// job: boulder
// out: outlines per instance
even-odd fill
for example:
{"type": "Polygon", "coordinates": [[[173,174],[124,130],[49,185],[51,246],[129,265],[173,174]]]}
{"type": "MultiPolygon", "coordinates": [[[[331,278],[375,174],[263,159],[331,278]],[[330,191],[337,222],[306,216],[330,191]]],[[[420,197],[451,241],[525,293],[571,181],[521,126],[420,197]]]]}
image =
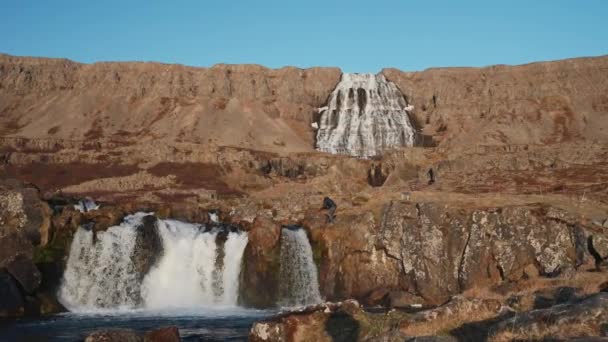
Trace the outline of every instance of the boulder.
{"type": "Polygon", "coordinates": [[[37,290],[41,283],[42,278],[41,274],[31,258],[29,258],[24,254],[18,254],[9,260],[6,265],[8,271],[18,282],[25,293],[32,294],[37,290]]]}
{"type": "Polygon", "coordinates": [[[369,306],[374,306],[382,304],[384,304],[386,296],[390,293],[390,289],[384,287],[380,287],[370,292],[370,293],[365,299],[364,303],[369,306]]]}
{"type": "Polygon", "coordinates": [[[164,328],[159,328],[149,331],[142,335],[131,329],[111,329],[95,331],[85,338],[85,342],[180,342],[180,337],[178,327],[162,327],[164,328]]]}
{"type": "Polygon", "coordinates": [[[305,341],[329,342],[338,341],[354,341],[372,331],[362,331],[363,324],[358,319],[365,319],[359,316],[363,312],[358,303],[352,300],[339,303],[326,303],[300,309],[293,312],[287,312],[269,320],[255,323],[250,331],[249,340],[254,342],[305,341]]]}
{"type": "Polygon", "coordinates": [[[393,308],[401,308],[415,306],[420,306],[425,304],[425,300],[421,297],[404,291],[392,291],[388,293],[386,300],[388,307],[393,308]]]}
{"type": "Polygon", "coordinates": [[[0,268],[0,318],[5,318],[9,317],[20,316],[24,314],[25,306],[24,299],[18,288],[17,284],[10,274],[0,268]]]}
{"type": "Polygon", "coordinates": [[[33,247],[31,243],[27,239],[24,235],[19,232],[15,231],[6,232],[5,235],[0,235],[0,267],[6,267],[9,261],[15,256],[20,254],[25,256],[31,259],[33,256],[33,247]]]}
{"type": "Polygon", "coordinates": [[[117,225],[121,223],[125,215],[125,213],[122,208],[118,207],[110,206],[105,206],[99,209],[86,212],[87,213],[82,213],[82,217],[89,222],[94,222],[93,230],[96,232],[100,231],[104,231],[113,226],[117,225]]]}
{"type": "Polygon", "coordinates": [[[134,331],[129,329],[114,329],[110,330],[105,330],[95,331],[85,338],[84,342],[143,342],[144,339],[140,336],[134,331]]]}
{"type": "Polygon", "coordinates": [[[255,219],[248,234],[249,242],[245,249],[243,257],[243,266],[241,271],[240,292],[239,300],[242,305],[260,308],[265,308],[274,306],[278,298],[278,289],[280,258],[280,225],[270,219],[259,216],[255,219]]]}
{"type": "Polygon", "coordinates": [[[22,233],[24,237],[34,244],[41,244],[41,231],[47,231],[50,225],[50,216],[51,212],[46,204],[40,200],[39,190],[34,187],[12,179],[4,180],[0,180],[0,231],[14,230],[22,233]]]}
{"type": "Polygon", "coordinates": [[[182,339],[180,339],[179,329],[176,327],[164,327],[147,332],[144,336],[144,342],[178,342],[182,339]]]}

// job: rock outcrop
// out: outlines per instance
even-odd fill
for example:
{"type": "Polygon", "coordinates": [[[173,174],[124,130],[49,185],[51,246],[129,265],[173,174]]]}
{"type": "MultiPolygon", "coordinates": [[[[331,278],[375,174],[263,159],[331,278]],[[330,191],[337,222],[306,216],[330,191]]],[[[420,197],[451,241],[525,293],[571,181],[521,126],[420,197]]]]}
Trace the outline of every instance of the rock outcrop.
{"type": "Polygon", "coordinates": [[[350,215],[342,214],[336,224],[327,227],[321,220],[304,221],[311,231],[312,242],[319,254],[320,280],[322,294],[329,300],[356,298],[363,301],[377,289],[389,291],[405,291],[422,296],[428,303],[441,304],[451,296],[472,288],[491,286],[506,281],[515,281],[540,275],[551,277],[590,264],[592,256],[587,247],[587,236],[605,237],[606,233],[585,228],[572,221],[565,212],[549,207],[535,205],[492,208],[461,208],[429,203],[413,203],[406,201],[390,201],[377,210],[350,215]]]}
{"type": "Polygon", "coordinates": [[[326,303],[296,311],[287,312],[267,320],[255,323],[250,331],[249,340],[258,342],[287,341],[426,341],[489,341],[487,342],[542,340],[568,340],[577,338],[581,340],[590,340],[606,335],[607,294],[602,292],[543,309],[517,312],[507,306],[504,297],[485,298],[455,297],[445,304],[436,308],[413,310],[392,310],[379,313],[363,309],[354,301],[347,301],[339,303],[326,303]]]}
{"type": "Polygon", "coordinates": [[[40,310],[40,300],[38,296],[42,280],[42,275],[37,266],[38,250],[48,244],[52,234],[51,213],[47,204],[42,201],[36,188],[25,185],[13,179],[0,181],[0,269],[2,294],[0,298],[0,316],[6,317],[19,316],[26,314],[38,314],[40,310]]]}

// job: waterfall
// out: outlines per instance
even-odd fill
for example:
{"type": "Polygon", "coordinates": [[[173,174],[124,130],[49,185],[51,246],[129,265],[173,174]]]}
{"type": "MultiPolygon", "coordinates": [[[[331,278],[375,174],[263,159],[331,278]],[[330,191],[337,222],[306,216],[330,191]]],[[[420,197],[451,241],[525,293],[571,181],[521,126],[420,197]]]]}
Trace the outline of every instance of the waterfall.
{"type": "Polygon", "coordinates": [[[104,232],[97,232],[97,241],[94,241],[94,232],[83,227],[79,228],[74,236],[66,269],[59,294],[60,301],[71,311],[86,311],[100,309],[133,309],[138,308],[158,310],[173,308],[190,308],[226,306],[236,306],[238,297],[238,284],[242,257],[248,241],[248,233],[218,224],[211,227],[172,220],[157,220],[155,232],[159,233],[162,243],[162,254],[155,265],[145,275],[139,274],[133,258],[136,242],[145,213],[128,216],[119,226],[110,227],[104,232]]]}
{"type": "Polygon", "coordinates": [[[354,74],[344,73],[336,88],[331,95],[328,106],[319,109],[321,115],[316,138],[318,150],[335,154],[346,154],[358,157],[367,158],[381,154],[386,149],[407,146],[413,146],[415,133],[407,112],[412,108],[394,83],[390,82],[381,74],[354,74]]]}
{"type": "Polygon", "coordinates": [[[136,236],[135,228],[141,224],[145,213],[140,213],[133,215],[127,216],[119,226],[110,227],[104,232],[97,232],[97,242],[94,241],[94,232],[81,226],[76,232],[71,245],[70,253],[59,294],[59,299],[68,309],[89,308],[127,308],[135,306],[138,300],[135,293],[137,278],[131,259],[135,244],[136,236]]]}
{"type": "Polygon", "coordinates": [[[280,290],[280,305],[286,307],[304,306],[321,302],[322,300],[319,289],[317,272],[317,268],[314,262],[312,249],[305,231],[299,227],[293,226],[283,227],[281,234],[280,263],[280,282],[279,286],[280,290]]]}
{"type": "Polygon", "coordinates": [[[200,226],[171,220],[166,220],[159,223],[164,249],[164,254],[158,265],[147,275],[143,283],[142,294],[146,308],[159,309],[171,307],[208,306],[214,305],[231,306],[236,305],[238,297],[238,283],[242,256],[248,241],[246,232],[229,232],[223,245],[218,243],[220,233],[217,228],[206,232],[201,232],[200,226]],[[216,258],[220,255],[224,256],[221,261],[216,258]]]}

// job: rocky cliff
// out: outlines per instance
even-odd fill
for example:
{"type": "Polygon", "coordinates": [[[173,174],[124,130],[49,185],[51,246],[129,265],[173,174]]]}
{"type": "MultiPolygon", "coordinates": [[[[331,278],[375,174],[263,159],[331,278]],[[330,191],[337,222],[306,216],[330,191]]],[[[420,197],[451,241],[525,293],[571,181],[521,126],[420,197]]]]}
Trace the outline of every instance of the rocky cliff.
{"type": "Polygon", "coordinates": [[[287,151],[306,151],[312,149],[312,134],[309,130],[312,111],[324,103],[341,76],[338,68],[316,68],[304,70],[290,67],[272,70],[256,65],[217,65],[210,68],[200,68],[154,63],[99,63],[86,65],[59,59],[28,58],[0,55],[0,105],[2,135],[32,138],[48,138],[72,140],[88,140],[101,139],[128,142],[157,139],[194,142],[224,146],[236,146],[275,151],[287,146],[287,151]]]}
{"type": "MultiPolygon", "coordinates": [[[[101,139],[128,142],[156,139],[202,143],[206,145],[233,146],[280,152],[311,151],[315,137],[309,125],[315,118],[317,108],[327,105],[331,93],[338,83],[341,73],[337,68],[298,69],[289,67],[273,70],[256,65],[216,65],[210,68],[200,68],[154,63],[98,63],[87,65],[60,59],[29,58],[0,55],[0,128],[3,136],[76,140],[90,140],[101,139]]],[[[421,131],[443,145],[464,147],[477,144],[544,144],[576,140],[605,141],[608,137],[606,130],[608,57],[597,57],[538,63],[519,66],[495,66],[484,68],[440,68],[417,72],[405,72],[394,69],[384,69],[381,73],[397,85],[412,108],[411,113],[421,131]]]]}
{"type": "MultiPolygon", "coordinates": [[[[45,312],[52,304],[45,294],[64,264],[72,234],[84,223],[97,232],[119,223],[125,215],[141,210],[154,211],[159,218],[174,218],[191,222],[207,222],[211,209],[224,222],[237,225],[250,233],[240,276],[239,302],[246,306],[267,307],[277,303],[281,225],[296,224],[304,228],[311,245],[322,298],[334,301],[355,298],[366,306],[400,308],[415,304],[431,306],[457,302],[462,294],[474,300],[465,316],[487,301],[499,299],[499,305],[521,306],[521,313],[532,309],[537,294],[523,293],[527,287],[542,291],[567,286],[584,299],[605,288],[608,244],[608,57],[577,59],[509,67],[431,69],[413,74],[387,68],[381,72],[404,96],[399,102],[417,130],[416,146],[391,149],[371,161],[316,151],[313,123],[320,119],[319,107],[325,107],[342,76],[340,70],[328,68],[271,70],[258,66],[218,65],[207,69],[152,63],[99,63],[88,65],[62,60],[0,56],[0,61],[0,174],[4,181],[0,198],[1,239],[13,239],[0,260],[1,289],[15,300],[2,307],[2,315],[23,314],[27,300],[45,312]],[[85,213],[76,212],[71,205],[83,197],[92,197],[101,204],[101,209],[85,213]],[[320,209],[326,195],[337,203],[336,220],[330,224],[320,209]]],[[[404,317],[384,321],[362,315],[354,318],[398,327],[377,332],[415,336],[421,332],[435,334],[439,330],[409,330],[404,317]]],[[[495,301],[491,303],[486,319],[496,318],[495,301]]],[[[444,322],[443,331],[453,331],[455,322],[444,322]]],[[[427,314],[441,316],[447,306],[427,314]]],[[[334,316],[316,313],[324,322],[334,316]]],[[[526,322],[510,321],[525,330],[526,322]]],[[[413,318],[418,322],[428,317],[422,314],[413,318]]],[[[600,327],[589,327],[597,335],[600,327]]]]}

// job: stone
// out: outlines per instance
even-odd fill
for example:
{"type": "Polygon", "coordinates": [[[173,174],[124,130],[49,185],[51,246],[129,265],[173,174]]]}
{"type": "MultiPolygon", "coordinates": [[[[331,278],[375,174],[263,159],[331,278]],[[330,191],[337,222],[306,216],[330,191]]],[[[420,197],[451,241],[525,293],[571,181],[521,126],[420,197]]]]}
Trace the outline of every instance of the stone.
{"type": "Polygon", "coordinates": [[[126,213],[120,207],[108,206],[104,206],[104,207],[84,213],[81,213],[84,220],[94,223],[93,228],[95,232],[107,230],[110,227],[115,226],[121,223],[126,213]]]}
{"type": "Polygon", "coordinates": [[[181,341],[178,327],[163,327],[165,328],[160,328],[147,332],[144,336],[144,342],[177,342],[181,341]]]}
{"type": "Polygon", "coordinates": [[[524,275],[529,279],[538,277],[540,274],[540,273],[535,265],[531,264],[527,266],[523,269],[523,271],[524,275]]]}
{"type": "Polygon", "coordinates": [[[19,254],[21,254],[31,259],[33,256],[33,247],[32,245],[23,234],[15,231],[11,231],[4,235],[5,236],[0,236],[0,246],[3,246],[0,249],[0,267],[5,267],[9,263],[12,258],[19,254]]]}
{"type": "Polygon", "coordinates": [[[423,298],[404,291],[392,291],[388,293],[387,301],[388,306],[392,308],[397,308],[410,307],[416,305],[424,305],[425,301],[423,298]]]}
{"type": "Polygon", "coordinates": [[[240,295],[239,300],[242,305],[265,308],[274,306],[278,298],[278,288],[280,257],[280,225],[271,219],[258,216],[254,221],[248,235],[249,242],[244,252],[243,259],[242,274],[240,286],[240,295]]]}
{"type": "Polygon", "coordinates": [[[145,340],[134,331],[127,329],[112,329],[110,330],[106,330],[96,331],[87,336],[84,341],[87,342],[142,342],[145,340]]]}
{"type": "Polygon", "coordinates": [[[9,260],[6,266],[8,271],[18,282],[23,290],[28,294],[33,294],[37,290],[41,283],[42,277],[40,272],[32,260],[32,259],[23,254],[18,254],[9,260]]]}
{"type": "Polygon", "coordinates": [[[389,294],[390,290],[387,288],[381,287],[370,292],[370,293],[365,299],[364,303],[369,306],[375,306],[383,304],[387,295],[389,294]]]}
{"type": "Polygon", "coordinates": [[[51,212],[46,204],[40,200],[40,195],[38,189],[14,179],[1,179],[0,184],[0,236],[2,230],[10,229],[19,232],[33,244],[40,244],[42,232],[49,229],[51,212]]]}
{"type": "Polygon", "coordinates": [[[4,318],[21,316],[24,314],[25,306],[24,299],[18,288],[17,284],[10,274],[0,268],[0,318],[4,318]]]}
{"type": "Polygon", "coordinates": [[[600,234],[596,234],[589,237],[592,241],[592,245],[595,251],[598,253],[599,257],[603,259],[608,258],[608,237],[600,234]]]}

